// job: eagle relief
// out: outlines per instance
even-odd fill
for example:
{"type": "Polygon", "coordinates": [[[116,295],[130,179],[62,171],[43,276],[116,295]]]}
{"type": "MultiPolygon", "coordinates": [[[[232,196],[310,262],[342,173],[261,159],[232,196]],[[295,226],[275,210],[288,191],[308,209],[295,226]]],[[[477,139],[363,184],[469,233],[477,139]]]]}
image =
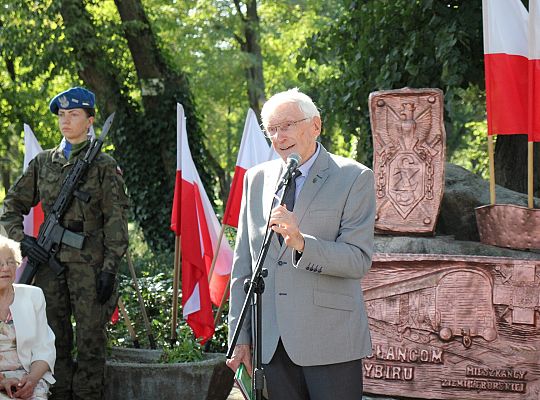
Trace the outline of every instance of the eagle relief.
{"type": "Polygon", "coordinates": [[[376,179],[376,196],[377,202],[376,229],[377,233],[404,233],[433,234],[444,190],[445,134],[443,119],[443,95],[440,89],[405,89],[374,92],[369,96],[371,126],[373,134],[374,161],[373,162],[376,179]]]}

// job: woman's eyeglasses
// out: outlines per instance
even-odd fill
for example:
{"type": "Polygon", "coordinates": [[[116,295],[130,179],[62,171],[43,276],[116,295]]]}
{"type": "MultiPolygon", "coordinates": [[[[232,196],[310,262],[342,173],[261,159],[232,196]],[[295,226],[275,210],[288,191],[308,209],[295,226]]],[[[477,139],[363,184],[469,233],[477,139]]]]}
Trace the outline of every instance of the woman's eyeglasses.
{"type": "Polygon", "coordinates": [[[13,259],[9,259],[7,260],[0,260],[0,268],[6,266],[12,268],[10,267],[15,267],[19,264],[13,259]]]}

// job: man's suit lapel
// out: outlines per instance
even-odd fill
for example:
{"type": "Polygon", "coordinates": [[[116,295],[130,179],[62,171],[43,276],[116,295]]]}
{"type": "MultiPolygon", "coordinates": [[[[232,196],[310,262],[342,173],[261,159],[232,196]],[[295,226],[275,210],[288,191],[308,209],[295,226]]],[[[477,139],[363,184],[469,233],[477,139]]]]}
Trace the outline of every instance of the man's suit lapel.
{"type": "Polygon", "coordinates": [[[328,169],[329,156],[326,150],[321,145],[321,149],[317,159],[311,168],[298,197],[295,203],[294,212],[297,218],[298,224],[301,225],[302,220],[304,217],[306,212],[314,198],[321,188],[328,177],[329,170],[328,169]]]}
{"type": "MultiPolygon", "coordinates": [[[[295,203],[294,209],[294,213],[297,217],[298,225],[302,226],[302,221],[311,203],[321,188],[328,177],[329,173],[329,168],[328,166],[330,157],[327,151],[319,144],[321,147],[318,157],[312,166],[298,197],[295,203]]],[[[285,242],[284,241],[280,251],[280,256],[282,255],[286,248],[285,242]]],[[[280,243],[276,240],[278,244],[280,243]]]]}

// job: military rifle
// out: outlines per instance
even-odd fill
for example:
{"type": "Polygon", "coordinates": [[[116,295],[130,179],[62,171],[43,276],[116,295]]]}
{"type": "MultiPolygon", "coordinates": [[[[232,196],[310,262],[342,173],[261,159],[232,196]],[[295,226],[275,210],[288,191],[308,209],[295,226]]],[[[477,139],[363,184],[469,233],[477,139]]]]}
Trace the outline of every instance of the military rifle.
{"type": "MultiPolygon", "coordinates": [[[[79,185],[85,176],[93,161],[99,154],[105,138],[113,122],[115,112],[113,113],[105,121],[100,137],[92,139],[88,149],[82,159],[78,159],[65,178],[63,182],[59,193],[51,209],[41,227],[37,239],[37,244],[47,252],[49,257],[48,264],[59,277],[65,269],[55,257],[62,244],[78,249],[82,249],[84,242],[85,236],[71,231],[63,227],[60,222],[72,203],[74,197],[86,203],[90,200],[90,194],[78,190],[79,185]]],[[[28,258],[26,266],[18,282],[30,285],[40,266],[40,263],[28,258]]]]}

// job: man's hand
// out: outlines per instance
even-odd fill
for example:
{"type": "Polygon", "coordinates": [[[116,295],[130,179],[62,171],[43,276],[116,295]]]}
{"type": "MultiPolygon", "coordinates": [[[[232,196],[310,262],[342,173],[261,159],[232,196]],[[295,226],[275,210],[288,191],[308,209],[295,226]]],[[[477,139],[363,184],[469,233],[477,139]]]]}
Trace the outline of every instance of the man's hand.
{"type": "Polygon", "coordinates": [[[35,238],[26,234],[23,239],[20,243],[21,253],[24,256],[28,257],[31,261],[35,263],[44,264],[48,263],[49,255],[41,246],[39,246],[35,238]]]}
{"type": "Polygon", "coordinates": [[[244,364],[250,376],[252,375],[252,363],[251,346],[246,344],[242,344],[240,345],[236,345],[233,352],[231,359],[226,360],[226,365],[230,368],[235,372],[242,362],[244,364]]]}
{"type": "Polygon", "coordinates": [[[97,297],[100,304],[104,304],[108,301],[111,296],[113,292],[116,275],[112,273],[104,271],[101,271],[98,276],[96,285],[97,297]]]}
{"type": "Polygon", "coordinates": [[[305,241],[299,229],[297,219],[293,212],[287,210],[285,206],[281,205],[273,208],[270,218],[270,225],[275,232],[282,235],[286,245],[300,252],[303,252],[305,241]]]}

